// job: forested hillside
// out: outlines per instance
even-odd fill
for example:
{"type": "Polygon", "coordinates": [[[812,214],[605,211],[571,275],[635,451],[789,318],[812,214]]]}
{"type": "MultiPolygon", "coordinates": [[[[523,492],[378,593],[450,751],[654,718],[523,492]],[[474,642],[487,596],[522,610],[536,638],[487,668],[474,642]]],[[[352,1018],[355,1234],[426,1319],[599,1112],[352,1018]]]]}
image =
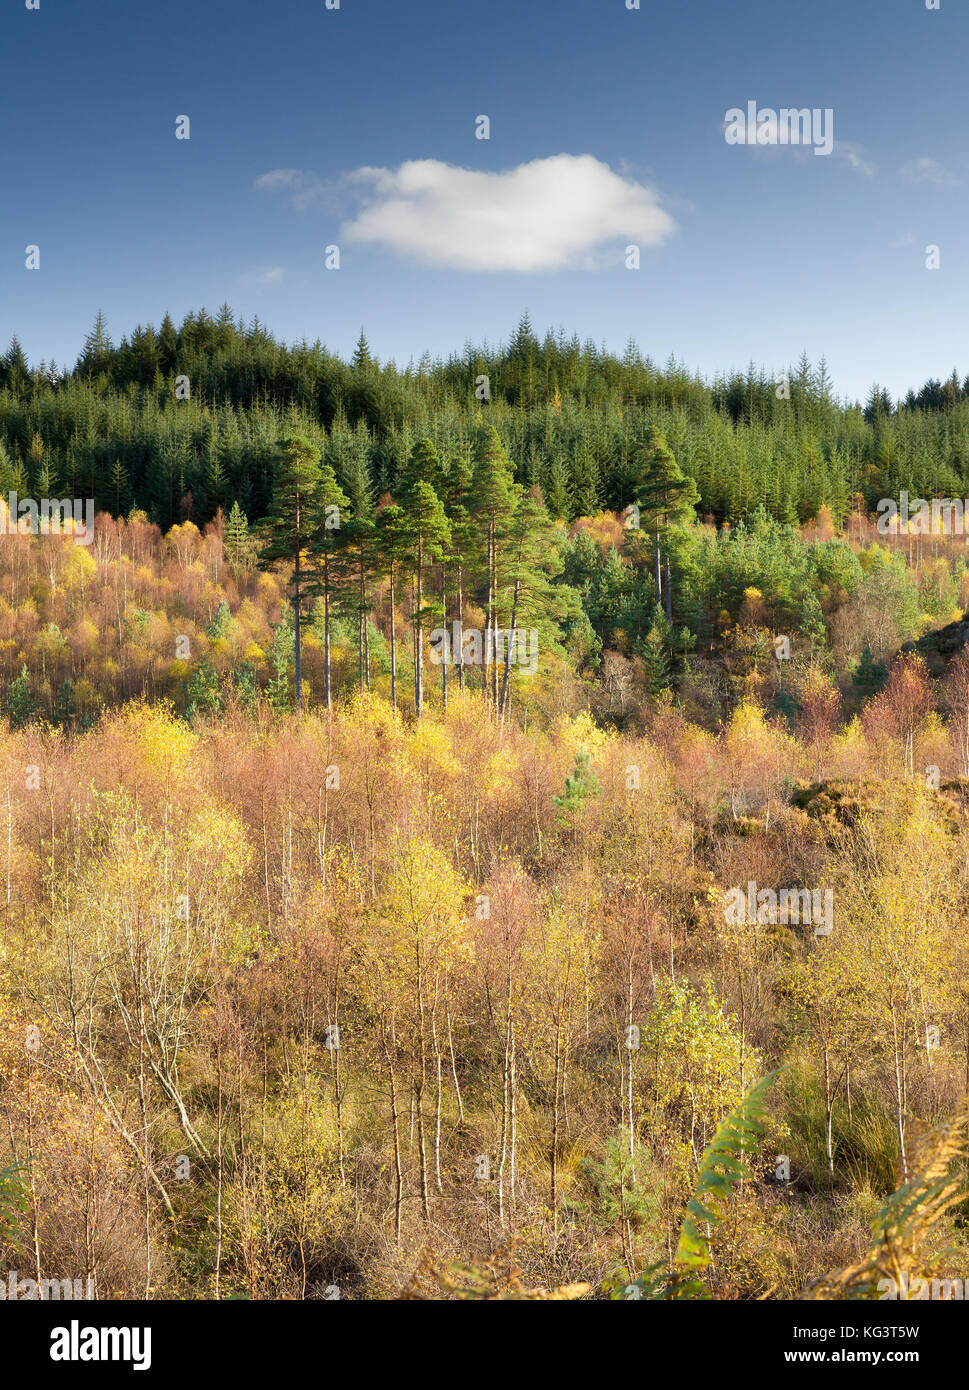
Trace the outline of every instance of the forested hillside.
{"type": "Polygon", "coordinates": [[[969,570],[963,538],[874,525],[873,504],[897,490],[961,496],[969,404],[956,380],[894,405],[876,390],[865,409],[835,402],[822,369],[794,371],[788,398],[759,374],[706,385],[680,371],[519,330],[508,348],[402,370],[373,363],[363,340],[349,366],[317,347],[286,349],[226,314],[137,332],[115,349],[99,324],[72,375],[28,370],[15,346],[3,359],[1,497],[95,497],[96,516],[32,527],[0,500],[0,1254],[31,1281],[84,1277],[99,1297],[420,1298],[437,1296],[766,1298],[876,1296],[880,1276],[954,1277],[965,1264],[962,1169],[969,1042],[965,915],[969,901],[969,570]]]}
{"type": "Polygon", "coordinates": [[[317,343],[284,347],[257,320],[244,327],[225,305],[218,315],[190,314],[178,329],[166,314],[158,329],[138,327],[115,345],[100,317],[69,374],[42,363],[29,368],[16,339],[0,362],[0,494],[94,496],[98,507],[118,514],[139,506],[164,529],[187,518],[200,525],[237,501],[250,520],[263,516],[269,504],[275,441],[292,434],[315,442],[359,515],[369,515],[382,492],[394,492],[415,442],[427,436],[445,459],[468,457],[482,416],[495,427],[522,484],[540,486],[553,519],[571,519],[605,508],[620,512],[631,500],[633,454],[649,422],[664,434],[683,471],[697,482],[701,515],[735,522],[762,504],[778,519],[804,522],[825,506],[840,525],[860,493],[868,507],[906,487],[913,495],[964,496],[969,490],[969,381],[930,382],[896,404],[876,386],[864,406],[838,402],[824,364],[801,363],[769,374],[755,367],[707,384],[673,361],[660,368],[631,343],[621,359],[560,333],[538,338],[525,317],[505,347],[466,346],[450,360],[378,365],[363,336],[349,364],[317,343]]]}

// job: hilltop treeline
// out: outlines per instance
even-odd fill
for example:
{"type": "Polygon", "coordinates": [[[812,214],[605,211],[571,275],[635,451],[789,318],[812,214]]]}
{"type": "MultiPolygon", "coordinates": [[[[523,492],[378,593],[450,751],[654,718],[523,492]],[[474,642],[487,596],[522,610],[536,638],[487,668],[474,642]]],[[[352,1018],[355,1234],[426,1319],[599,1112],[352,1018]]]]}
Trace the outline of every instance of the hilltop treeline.
{"type": "Polygon", "coordinates": [[[840,525],[859,496],[868,507],[903,488],[935,497],[969,493],[969,380],[931,381],[898,403],[875,385],[864,406],[837,400],[824,361],[814,367],[804,359],[784,373],[750,368],[706,382],[672,360],[660,368],[631,341],[621,358],[564,333],[538,338],[525,316],[506,345],[470,345],[445,360],[424,357],[404,368],[375,361],[363,334],[349,363],[316,342],[284,346],[257,319],[244,326],[226,305],[214,317],[200,310],[177,327],[167,313],[158,328],[140,326],[115,345],[100,315],[73,369],[64,372],[44,363],[30,367],[16,338],[0,360],[0,492],[34,496],[94,496],[97,506],[118,515],[140,507],[163,529],[186,519],[201,525],[236,502],[251,521],[265,515],[271,501],[275,444],[282,436],[306,436],[318,446],[359,516],[373,512],[382,493],[394,494],[416,440],[430,438],[444,459],[469,455],[482,421],[494,426],[522,484],[540,487],[552,518],[570,520],[603,508],[621,512],[632,496],[631,459],[649,424],[664,434],[683,471],[697,484],[700,514],[733,523],[762,506],[778,520],[804,522],[826,506],[840,525]]]}

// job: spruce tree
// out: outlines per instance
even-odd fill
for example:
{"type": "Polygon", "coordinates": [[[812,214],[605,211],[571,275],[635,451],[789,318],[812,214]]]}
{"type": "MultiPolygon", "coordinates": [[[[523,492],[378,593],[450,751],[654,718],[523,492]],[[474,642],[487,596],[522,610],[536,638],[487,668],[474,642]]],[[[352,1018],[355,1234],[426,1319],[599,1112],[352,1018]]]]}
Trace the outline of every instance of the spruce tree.
{"type": "Polygon", "coordinates": [[[635,453],[640,475],[635,497],[640,510],[640,527],[654,536],[657,596],[663,599],[665,590],[665,608],[667,623],[672,623],[672,598],[668,547],[665,556],[665,587],[661,540],[672,526],[680,526],[693,519],[695,506],[699,500],[695,483],[681,471],[662,433],[651,425],[645,439],[635,453]]]}
{"type": "Polygon", "coordinates": [[[225,526],[223,541],[225,556],[231,568],[238,573],[247,573],[251,563],[251,544],[248,521],[238,502],[234,501],[225,526]]]}
{"type": "Polygon", "coordinates": [[[572,518],[594,516],[600,511],[599,479],[599,469],[594,457],[587,451],[579,456],[573,467],[570,495],[570,514],[572,518]]]}

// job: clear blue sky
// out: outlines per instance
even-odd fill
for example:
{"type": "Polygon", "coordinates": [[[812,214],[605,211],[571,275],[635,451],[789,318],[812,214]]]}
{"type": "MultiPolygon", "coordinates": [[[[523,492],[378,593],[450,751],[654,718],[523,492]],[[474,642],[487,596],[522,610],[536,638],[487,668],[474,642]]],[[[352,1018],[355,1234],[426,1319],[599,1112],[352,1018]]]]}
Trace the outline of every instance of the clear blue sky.
{"type": "Polygon", "coordinates": [[[317,338],[346,355],[364,325],[375,355],[400,361],[507,337],[526,307],[537,330],[561,327],[621,351],[630,336],[660,362],[670,354],[707,374],[753,361],[778,369],[804,351],[826,356],[837,392],[860,397],[876,379],[894,393],[969,365],[969,109],[966,98],[969,15],[958,0],[929,12],[922,0],[818,0],[795,6],[700,0],[644,0],[638,12],[619,0],[343,0],[337,12],[319,0],[41,1],[38,12],[8,0],[0,18],[0,81],[5,119],[0,247],[0,339],[18,334],[30,359],[72,363],[99,308],[116,339],[135,325],[226,301],[287,340],[317,338]],[[728,146],[722,126],[728,108],[833,108],[835,153],[728,146]],[[623,251],[639,238],[641,270],[625,270],[623,251]],[[324,270],[323,247],[341,245],[341,270],[324,270]],[[475,116],[491,117],[491,140],[475,139],[475,116]],[[40,270],[24,269],[26,245],[40,245],[40,270]],[[927,244],[940,246],[941,270],[924,268],[927,244]],[[175,140],[178,115],[191,117],[191,140],[175,140]]]}

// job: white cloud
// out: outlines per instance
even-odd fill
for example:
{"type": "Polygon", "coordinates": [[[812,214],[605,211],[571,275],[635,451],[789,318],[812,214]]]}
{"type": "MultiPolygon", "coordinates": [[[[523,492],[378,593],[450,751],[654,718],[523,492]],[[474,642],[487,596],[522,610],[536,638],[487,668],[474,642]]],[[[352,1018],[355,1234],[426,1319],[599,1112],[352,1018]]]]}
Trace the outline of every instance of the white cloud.
{"type": "Polygon", "coordinates": [[[858,143],[836,140],[834,144],[833,153],[835,157],[844,160],[850,167],[863,174],[870,177],[877,173],[877,165],[865,159],[864,154],[864,147],[858,143]]]}
{"type": "Polygon", "coordinates": [[[273,190],[291,187],[301,179],[301,171],[297,169],[289,169],[277,168],[257,177],[254,183],[254,187],[259,190],[273,190]]]}
{"type": "Polygon", "coordinates": [[[283,279],[286,273],[286,267],[273,266],[259,271],[245,273],[242,277],[243,283],[265,285],[277,283],[283,279]]]}
{"type": "Polygon", "coordinates": [[[325,198],[328,186],[314,172],[291,168],[279,168],[269,171],[256,178],[253,185],[254,189],[261,192],[288,192],[293,207],[302,211],[325,198]]]}
{"type": "Polygon", "coordinates": [[[602,263],[604,249],[611,246],[615,259],[622,255],[628,242],[644,247],[659,245],[673,233],[676,225],[651,188],[620,175],[593,156],[560,154],[496,173],[474,171],[433,160],[408,161],[395,170],[364,167],[351,176],[365,205],[340,233],[347,242],[377,246],[429,266],[467,270],[532,272],[570,268],[591,268],[602,263]]]}
{"type": "MultiPolygon", "coordinates": [[[[408,161],[396,169],[363,167],[343,177],[342,188],[360,204],[357,213],[341,227],[341,241],[380,248],[428,266],[466,270],[531,272],[572,268],[592,268],[604,263],[608,251],[617,262],[633,242],[642,248],[662,244],[677,228],[652,188],[618,173],[593,156],[560,154],[496,173],[471,170],[433,160],[408,161]]],[[[296,207],[330,200],[335,188],[311,172],[277,168],[254,181],[258,190],[287,192],[296,207]]]]}
{"type": "Polygon", "coordinates": [[[900,171],[903,177],[915,183],[924,183],[940,186],[949,186],[958,184],[960,180],[953,174],[944,168],[936,159],[926,156],[921,156],[903,167],[900,171]]]}

